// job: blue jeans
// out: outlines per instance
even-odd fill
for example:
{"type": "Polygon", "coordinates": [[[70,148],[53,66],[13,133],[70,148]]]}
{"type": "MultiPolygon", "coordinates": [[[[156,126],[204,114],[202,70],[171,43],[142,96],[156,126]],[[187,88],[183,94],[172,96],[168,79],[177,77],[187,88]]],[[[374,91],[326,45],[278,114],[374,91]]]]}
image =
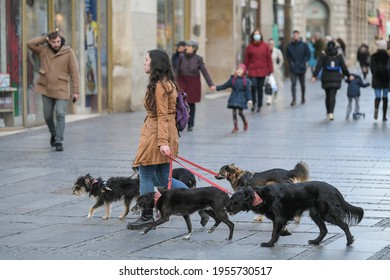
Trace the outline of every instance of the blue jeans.
{"type": "Polygon", "coordinates": [[[383,97],[386,98],[387,98],[389,90],[388,88],[374,88],[375,96],[375,98],[381,98],[382,96],[382,90],[383,92],[383,97]]]}
{"type": "Polygon", "coordinates": [[[63,100],[51,98],[44,95],[42,95],[43,107],[44,118],[52,136],[55,136],[55,143],[62,143],[63,141],[65,126],[65,118],[68,101],[67,100],[63,100]],[[55,120],[54,122],[54,110],[55,112],[55,120]]]}
{"type": "MultiPolygon", "coordinates": [[[[147,193],[154,191],[155,182],[159,186],[164,187],[168,187],[168,182],[170,163],[166,163],[162,164],[143,166],[139,166],[140,188],[140,196],[147,193]]],[[[184,183],[176,179],[172,178],[172,188],[188,188],[184,183]]]]}

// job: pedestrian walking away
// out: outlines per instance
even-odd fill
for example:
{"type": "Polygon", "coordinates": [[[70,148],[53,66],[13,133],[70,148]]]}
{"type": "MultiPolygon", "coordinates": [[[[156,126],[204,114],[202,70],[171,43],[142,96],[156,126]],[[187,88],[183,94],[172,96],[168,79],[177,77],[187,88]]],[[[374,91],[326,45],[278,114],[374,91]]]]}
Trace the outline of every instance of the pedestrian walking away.
{"type": "Polygon", "coordinates": [[[369,47],[366,43],[362,43],[359,47],[358,49],[357,56],[357,60],[361,69],[363,76],[363,77],[365,80],[367,76],[369,71],[370,61],[370,54],[369,47]]]}
{"type": "Polygon", "coordinates": [[[387,51],[387,42],[384,40],[378,40],[377,43],[377,50],[371,57],[370,64],[370,68],[372,75],[372,87],[374,90],[375,95],[374,106],[374,119],[377,120],[378,118],[378,112],[381,100],[383,101],[382,107],[383,111],[382,120],[387,121],[388,94],[389,88],[389,82],[390,64],[389,57],[387,51]]]}
{"type": "Polygon", "coordinates": [[[343,75],[348,77],[351,81],[354,78],[351,76],[346,66],[342,55],[338,53],[335,42],[330,40],[327,44],[327,48],[321,56],[318,61],[315,69],[313,75],[312,81],[315,82],[320,71],[322,70],[321,81],[322,88],[325,90],[326,96],[325,102],[327,114],[327,118],[332,121],[334,118],[334,110],[336,99],[335,100],[337,91],[341,86],[341,82],[343,78],[343,75]]]}
{"type": "Polygon", "coordinates": [[[292,97],[291,106],[294,106],[296,103],[296,90],[297,80],[298,78],[300,83],[301,89],[301,104],[305,104],[305,75],[308,62],[310,58],[310,50],[307,43],[303,42],[301,37],[299,31],[295,30],[293,33],[293,37],[291,42],[287,46],[286,56],[289,64],[290,69],[291,83],[291,89],[292,97]]]}
{"type": "Polygon", "coordinates": [[[355,102],[355,109],[353,115],[353,119],[356,120],[360,118],[361,116],[365,117],[364,113],[360,112],[360,108],[359,99],[361,94],[360,92],[360,88],[363,87],[367,87],[371,84],[369,83],[364,83],[361,77],[357,74],[352,74],[350,75],[354,77],[353,78],[352,80],[347,79],[345,80],[348,84],[347,92],[348,102],[346,114],[346,119],[349,119],[350,115],[352,111],[352,104],[354,100],[355,102]]]}
{"type": "Polygon", "coordinates": [[[237,115],[237,110],[243,122],[243,130],[246,131],[248,130],[248,122],[243,112],[244,109],[248,109],[248,105],[250,106],[252,105],[251,82],[248,78],[245,77],[246,69],[245,64],[240,64],[236,69],[234,75],[230,77],[228,81],[221,85],[213,86],[212,89],[218,91],[223,90],[231,87],[232,91],[229,97],[228,102],[227,108],[232,109],[233,115],[233,122],[234,126],[231,132],[235,133],[239,130],[238,126],[237,115]]]}
{"type": "Polygon", "coordinates": [[[276,103],[278,90],[282,89],[284,85],[284,77],[282,72],[282,68],[284,63],[284,58],[281,50],[280,49],[275,47],[275,42],[273,39],[269,39],[269,45],[273,67],[273,75],[275,79],[277,87],[277,89],[273,94],[273,102],[276,103]]]}
{"type": "Polygon", "coordinates": [[[259,113],[261,109],[263,100],[263,89],[265,78],[269,74],[273,73],[273,68],[270,50],[268,44],[263,41],[263,37],[259,29],[255,29],[250,36],[250,42],[245,51],[244,58],[244,63],[248,71],[248,75],[252,83],[252,94],[253,102],[252,113],[257,106],[256,111],[259,113]]]}
{"type": "Polygon", "coordinates": [[[190,116],[187,129],[188,131],[192,131],[194,127],[195,123],[195,115],[196,109],[195,104],[201,101],[201,85],[200,74],[201,72],[210,88],[214,85],[210,76],[206,68],[202,57],[196,54],[198,48],[198,44],[195,40],[190,40],[186,42],[186,50],[184,54],[180,54],[179,57],[178,65],[176,69],[176,75],[179,87],[183,91],[187,93],[187,100],[189,104],[190,108],[190,116]]]}
{"type": "Polygon", "coordinates": [[[30,40],[27,43],[28,48],[40,58],[40,64],[39,77],[35,87],[36,92],[42,94],[43,112],[44,118],[51,135],[50,144],[57,151],[63,151],[63,143],[65,127],[65,118],[68,101],[70,98],[69,86],[70,88],[69,77],[72,79],[73,90],[72,99],[75,103],[79,98],[79,74],[78,65],[75,54],[71,48],[65,44],[65,38],[60,35],[58,31],[54,31],[45,36],[41,36],[30,40]],[[54,118],[54,111],[55,113],[55,121],[54,118]]]}

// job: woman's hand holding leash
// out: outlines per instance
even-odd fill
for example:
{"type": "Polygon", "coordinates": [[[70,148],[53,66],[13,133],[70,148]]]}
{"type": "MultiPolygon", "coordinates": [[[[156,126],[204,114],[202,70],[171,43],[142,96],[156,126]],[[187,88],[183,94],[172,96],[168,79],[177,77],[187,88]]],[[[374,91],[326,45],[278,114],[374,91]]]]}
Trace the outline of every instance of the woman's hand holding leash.
{"type": "Polygon", "coordinates": [[[163,145],[161,146],[160,147],[160,151],[164,156],[168,156],[171,155],[170,148],[171,147],[163,145]]]}

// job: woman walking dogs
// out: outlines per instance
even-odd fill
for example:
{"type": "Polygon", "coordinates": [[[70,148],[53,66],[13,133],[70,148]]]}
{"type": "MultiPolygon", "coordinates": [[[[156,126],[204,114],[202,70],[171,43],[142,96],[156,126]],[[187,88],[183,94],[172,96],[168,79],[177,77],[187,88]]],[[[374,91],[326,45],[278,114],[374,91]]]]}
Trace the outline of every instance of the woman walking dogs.
{"type": "MultiPolygon", "coordinates": [[[[147,116],[143,125],[137,153],[134,161],[133,166],[139,168],[140,186],[140,195],[154,191],[154,178],[160,186],[167,186],[170,166],[169,159],[166,154],[176,158],[178,154],[179,136],[176,124],[176,112],[177,86],[169,57],[165,51],[157,49],[148,52],[145,58],[144,69],[145,73],[149,74],[149,82],[144,101],[144,105],[147,111],[147,116]]],[[[149,209],[144,209],[140,218],[136,221],[132,223],[128,223],[127,228],[132,230],[141,228],[145,224],[150,223],[153,219],[153,208],[149,209]]],[[[185,184],[177,180],[172,180],[172,188],[188,188],[185,184]]]]}

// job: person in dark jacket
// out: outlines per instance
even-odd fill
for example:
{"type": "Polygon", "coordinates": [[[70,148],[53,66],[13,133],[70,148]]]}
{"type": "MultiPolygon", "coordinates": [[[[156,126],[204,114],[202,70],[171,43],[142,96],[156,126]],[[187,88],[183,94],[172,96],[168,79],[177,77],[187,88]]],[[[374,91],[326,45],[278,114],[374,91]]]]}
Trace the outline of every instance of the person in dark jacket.
{"type": "Polygon", "coordinates": [[[325,105],[326,103],[327,116],[329,120],[334,120],[334,115],[333,115],[335,104],[335,99],[337,91],[341,86],[341,82],[343,78],[343,75],[347,76],[351,81],[354,78],[351,76],[345,64],[343,57],[338,52],[334,41],[328,41],[327,48],[321,56],[318,61],[315,69],[313,75],[312,81],[315,82],[320,71],[322,69],[321,81],[322,87],[325,91],[326,95],[325,105]]]}
{"type": "Polygon", "coordinates": [[[363,74],[365,80],[368,73],[370,64],[370,56],[369,47],[366,43],[362,43],[359,47],[358,49],[357,56],[357,60],[359,63],[359,65],[363,74]]]}
{"type": "Polygon", "coordinates": [[[172,56],[171,61],[174,71],[177,68],[179,57],[180,54],[185,52],[186,46],[186,42],[184,41],[178,41],[176,45],[176,51],[172,56]]]}
{"type": "Polygon", "coordinates": [[[302,41],[299,31],[294,30],[293,34],[293,38],[291,42],[287,46],[286,54],[289,65],[291,82],[292,99],[291,106],[294,106],[296,102],[296,88],[297,80],[298,78],[301,86],[301,103],[304,104],[305,102],[305,75],[308,61],[309,61],[311,53],[308,44],[302,41]]]}
{"type": "Polygon", "coordinates": [[[195,112],[195,103],[201,102],[201,85],[200,74],[201,72],[210,88],[214,85],[210,76],[206,68],[202,57],[196,54],[198,48],[198,44],[195,40],[190,40],[186,42],[186,50],[184,54],[180,54],[177,68],[176,69],[176,75],[179,88],[183,91],[187,93],[187,101],[190,107],[190,116],[187,129],[188,131],[192,131],[194,126],[195,112]]]}
{"type": "Polygon", "coordinates": [[[372,75],[372,86],[374,90],[375,94],[374,109],[374,119],[376,120],[378,117],[378,110],[382,98],[383,104],[383,115],[382,120],[387,121],[386,117],[388,104],[389,78],[390,69],[389,58],[388,54],[386,50],[387,46],[387,42],[384,40],[377,40],[377,50],[371,57],[370,64],[370,68],[372,75]]]}
{"type": "Polygon", "coordinates": [[[364,83],[362,79],[359,75],[355,74],[350,74],[355,78],[352,80],[347,79],[345,80],[348,84],[347,92],[348,102],[346,116],[347,120],[349,117],[352,111],[352,102],[355,101],[355,108],[353,116],[353,119],[357,120],[361,116],[365,116],[364,114],[360,112],[359,98],[360,96],[360,88],[363,87],[367,87],[371,84],[369,83],[364,83]]]}
{"type": "Polygon", "coordinates": [[[243,127],[244,131],[248,131],[248,123],[245,116],[243,112],[244,109],[249,109],[247,104],[252,105],[251,82],[248,78],[245,77],[246,68],[244,64],[240,64],[236,69],[234,75],[230,77],[228,81],[221,85],[213,86],[212,89],[218,91],[223,90],[227,88],[232,88],[231,94],[229,98],[227,108],[233,109],[233,122],[234,126],[231,132],[235,133],[239,130],[237,120],[237,109],[239,112],[239,114],[243,122],[243,127]]]}
{"type": "Polygon", "coordinates": [[[252,33],[250,37],[251,41],[246,48],[244,56],[244,63],[248,71],[248,75],[251,80],[252,84],[252,94],[253,102],[252,113],[255,109],[257,104],[257,112],[259,113],[262,106],[263,98],[263,89],[265,78],[269,74],[273,73],[273,66],[270,49],[267,43],[263,41],[263,37],[259,29],[255,29],[252,33]]]}

